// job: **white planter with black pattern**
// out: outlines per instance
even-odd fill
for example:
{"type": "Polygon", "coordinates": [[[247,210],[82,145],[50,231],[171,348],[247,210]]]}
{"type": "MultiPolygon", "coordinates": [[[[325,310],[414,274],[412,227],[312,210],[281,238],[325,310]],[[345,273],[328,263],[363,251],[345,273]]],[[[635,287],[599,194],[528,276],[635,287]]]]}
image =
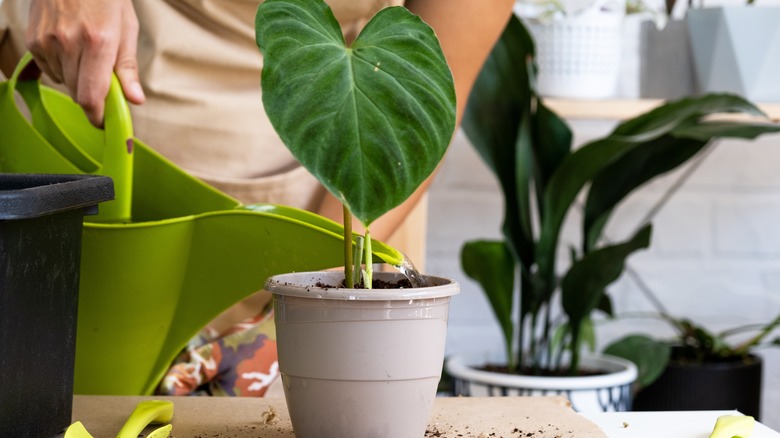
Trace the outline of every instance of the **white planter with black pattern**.
{"type": "Polygon", "coordinates": [[[563,395],[569,398],[574,409],[579,412],[595,412],[626,411],[631,409],[631,387],[637,376],[637,367],[631,362],[617,357],[602,355],[586,356],[582,358],[582,368],[602,372],[597,375],[566,377],[552,377],[516,375],[487,371],[480,369],[487,363],[506,363],[501,355],[484,355],[452,355],[446,361],[446,371],[452,379],[452,393],[457,396],[504,396],[563,395]]]}

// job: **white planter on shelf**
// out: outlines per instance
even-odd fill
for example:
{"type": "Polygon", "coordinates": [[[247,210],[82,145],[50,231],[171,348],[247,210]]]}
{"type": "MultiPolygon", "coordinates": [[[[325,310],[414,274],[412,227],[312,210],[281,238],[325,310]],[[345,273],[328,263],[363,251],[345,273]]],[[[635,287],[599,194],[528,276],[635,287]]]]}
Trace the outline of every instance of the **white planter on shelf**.
{"type": "MultiPolygon", "coordinates": [[[[459,292],[459,285],[452,280],[436,277],[425,277],[430,287],[418,288],[372,290],[337,288],[343,278],[343,272],[281,274],[268,280],[265,288],[273,293],[280,372],[294,433],[299,438],[320,438],[411,437],[424,435],[441,375],[450,298],[459,292]]],[[[400,278],[400,274],[375,272],[375,276],[387,280],[400,278]]]]}
{"type": "Polygon", "coordinates": [[[590,99],[610,98],[615,96],[617,92],[618,77],[621,66],[621,55],[622,27],[625,14],[625,7],[621,2],[597,1],[587,10],[568,16],[560,16],[547,20],[521,16],[535,42],[538,68],[537,86],[539,94],[545,96],[590,99]]]}
{"type": "Polygon", "coordinates": [[[698,92],[729,92],[739,94],[754,102],[780,102],[780,82],[777,78],[780,74],[780,7],[764,6],[729,6],[693,9],[689,10],[687,19],[698,88],[698,92]]]}
{"type": "Polygon", "coordinates": [[[568,397],[577,412],[594,412],[629,411],[631,406],[631,387],[637,376],[637,368],[633,363],[624,359],[605,355],[590,355],[582,358],[582,368],[603,372],[597,375],[566,377],[553,377],[518,375],[487,371],[480,369],[487,363],[506,363],[503,354],[474,354],[470,355],[452,355],[446,360],[445,369],[452,379],[454,395],[467,396],[527,396],[564,395],[568,397]]]}

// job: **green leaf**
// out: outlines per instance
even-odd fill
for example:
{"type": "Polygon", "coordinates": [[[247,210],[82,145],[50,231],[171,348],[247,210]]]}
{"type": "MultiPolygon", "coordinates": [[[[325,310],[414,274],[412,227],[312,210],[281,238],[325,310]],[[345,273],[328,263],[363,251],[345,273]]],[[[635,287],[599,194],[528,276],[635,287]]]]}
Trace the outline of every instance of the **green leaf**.
{"type": "Polygon", "coordinates": [[[462,122],[463,130],[477,151],[495,173],[504,186],[510,186],[509,182],[515,180],[511,176],[513,169],[506,164],[515,162],[512,158],[523,114],[530,112],[531,91],[529,85],[527,58],[534,55],[533,41],[517,17],[512,17],[485,62],[474,84],[466,106],[462,122]]]}
{"type": "Polygon", "coordinates": [[[602,295],[599,303],[597,309],[603,312],[610,317],[614,317],[613,305],[610,296],[606,292],[602,292],[602,295]]]}
{"type": "Polygon", "coordinates": [[[503,241],[481,241],[468,241],[461,250],[461,264],[465,274],[479,283],[488,299],[504,335],[508,358],[512,358],[511,349],[513,333],[511,315],[514,298],[514,283],[515,261],[510,251],[503,241]]]}
{"type": "Polygon", "coordinates": [[[649,337],[641,335],[629,335],[608,345],[605,349],[603,353],[627,359],[635,363],[638,369],[638,384],[645,387],[654,382],[664,371],[671,357],[671,346],[665,343],[657,341],[649,337]]]}
{"type": "Polygon", "coordinates": [[[572,327],[578,328],[583,320],[588,317],[599,304],[607,286],[616,280],[622,274],[626,258],[636,250],[648,247],[650,242],[651,226],[647,225],[640,230],[627,242],[601,248],[586,255],[571,266],[561,282],[561,297],[563,309],[569,318],[572,327]]]}
{"type": "Polygon", "coordinates": [[[580,334],[578,341],[581,345],[574,345],[573,348],[581,349],[583,343],[587,345],[589,351],[594,352],[596,348],[596,333],[595,328],[593,322],[591,318],[587,317],[588,318],[583,319],[580,325],[579,335],[580,334]]]}
{"type": "Polygon", "coordinates": [[[366,225],[405,200],[433,171],[443,156],[455,128],[455,96],[453,79],[433,30],[419,18],[402,7],[384,8],[372,18],[350,47],[346,46],[338,23],[325,3],[320,0],[267,0],[258,7],[256,18],[256,39],[265,61],[262,76],[263,102],[270,121],[292,154],[332,193],[338,198],[366,225]]]}
{"type": "Polygon", "coordinates": [[[610,136],[630,137],[630,141],[644,141],[659,137],[688,122],[710,114],[727,113],[740,113],[764,117],[764,113],[753,104],[741,97],[729,94],[709,94],[699,97],[684,98],[677,101],[665,104],[619,125],[610,136]]]}
{"type": "Polygon", "coordinates": [[[585,250],[589,251],[594,248],[613,209],[630,193],[645,183],[662,174],[672,170],[686,162],[706,145],[706,141],[673,138],[667,135],[636,146],[604,167],[593,180],[587,196],[583,221],[583,234],[586,238],[585,250]]]}
{"type": "Polygon", "coordinates": [[[573,135],[569,126],[543,103],[540,98],[537,102],[537,108],[532,126],[533,134],[534,155],[536,159],[535,165],[538,169],[536,181],[538,191],[543,194],[549,181],[562,162],[570,153],[573,135]]]}
{"type": "Polygon", "coordinates": [[[522,262],[528,267],[533,263],[533,240],[531,225],[529,190],[533,168],[533,147],[530,128],[531,94],[527,60],[534,55],[533,40],[517,17],[512,17],[485,62],[477,78],[466,106],[462,122],[464,132],[478,153],[495,174],[501,186],[504,197],[505,211],[503,230],[509,244],[522,262]]]}
{"type": "Polygon", "coordinates": [[[701,122],[694,124],[688,124],[680,126],[674,129],[671,134],[677,137],[706,141],[716,137],[729,138],[754,139],[763,134],[780,132],[780,124],[755,123],[737,122],[701,122]]]}
{"type": "Polygon", "coordinates": [[[539,275],[549,283],[553,282],[555,271],[554,265],[557,246],[561,227],[567,213],[579,193],[585,185],[589,181],[606,166],[634,145],[628,142],[609,138],[592,142],[578,149],[565,158],[551,179],[545,192],[543,203],[543,209],[545,213],[541,221],[541,228],[539,240],[536,245],[536,251],[539,270],[539,275]]]}

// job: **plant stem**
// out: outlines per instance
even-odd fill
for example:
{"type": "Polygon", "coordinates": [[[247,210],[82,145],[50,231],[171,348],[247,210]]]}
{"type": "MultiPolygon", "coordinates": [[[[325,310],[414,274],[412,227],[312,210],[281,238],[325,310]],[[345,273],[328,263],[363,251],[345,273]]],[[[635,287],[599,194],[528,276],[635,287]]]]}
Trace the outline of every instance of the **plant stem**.
{"type": "Polygon", "coordinates": [[[352,216],[351,212],[346,205],[343,205],[343,217],[344,239],[344,260],[345,282],[345,286],[349,288],[354,287],[353,257],[352,232],[352,216]]]}
{"type": "Polygon", "coordinates": [[[739,354],[742,355],[747,355],[752,347],[758,344],[772,331],[780,325],[780,314],[776,319],[771,322],[766,326],[754,337],[744,342],[733,350],[739,354]]]}
{"type": "Polygon", "coordinates": [[[580,341],[581,321],[579,326],[572,325],[571,328],[571,360],[569,370],[569,375],[573,376],[576,375],[579,370],[580,366],[580,350],[579,345],[580,341]]]}
{"type": "Polygon", "coordinates": [[[530,327],[532,334],[530,338],[529,354],[533,363],[533,368],[532,373],[537,375],[540,371],[540,364],[538,355],[537,350],[537,344],[538,338],[533,334],[536,332],[538,312],[533,312],[531,316],[531,327],[530,327]]]}
{"type": "Polygon", "coordinates": [[[365,240],[363,236],[357,236],[356,239],[354,251],[354,271],[356,278],[356,283],[359,284],[361,283],[362,275],[362,268],[363,258],[364,244],[365,240]]]}
{"type": "Polygon", "coordinates": [[[364,237],[364,246],[365,272],[364,287],[367,289],[372,289],[373,273],[372,246],[372,241],[370,236],[370,232],[368,226],[366,226],[366,231],[364,237]]]}

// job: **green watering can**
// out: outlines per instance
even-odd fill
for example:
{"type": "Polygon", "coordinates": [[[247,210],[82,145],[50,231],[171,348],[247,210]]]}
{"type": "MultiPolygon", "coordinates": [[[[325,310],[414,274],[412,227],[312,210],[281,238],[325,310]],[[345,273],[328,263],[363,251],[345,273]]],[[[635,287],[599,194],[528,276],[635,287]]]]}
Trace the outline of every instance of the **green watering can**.
{"type": "MultiPolygon", "coordinates": [[[[225,309],[263,287],[266,278],[280,273],[324,269],[343,265],[342,225],[305,211],[271,204],[241,205],[238,201],[192,177],[133,136],[129,110],[116,77],[112,83],[105,110],[105,130],[94,128],[71,98],[36,81],[19,79],[32,58],[29,54],[23,58],[10,80],[0,84],[0,172],[26,173],[101,174],[114,178],[116,200],[101,204],[98,216],[88,216],[84,222],[77,332],[74,392],[84,394],[151,394],[172,361],[198,331],[225,309]],[[23,98],[31,115],[32,124],[24,116],[14,99],[15,89],[23,98]]],[[[373,247],[376,256],[387,263],[400,266],[404,257],[397,251],[378,242],[373,247]]]]}

